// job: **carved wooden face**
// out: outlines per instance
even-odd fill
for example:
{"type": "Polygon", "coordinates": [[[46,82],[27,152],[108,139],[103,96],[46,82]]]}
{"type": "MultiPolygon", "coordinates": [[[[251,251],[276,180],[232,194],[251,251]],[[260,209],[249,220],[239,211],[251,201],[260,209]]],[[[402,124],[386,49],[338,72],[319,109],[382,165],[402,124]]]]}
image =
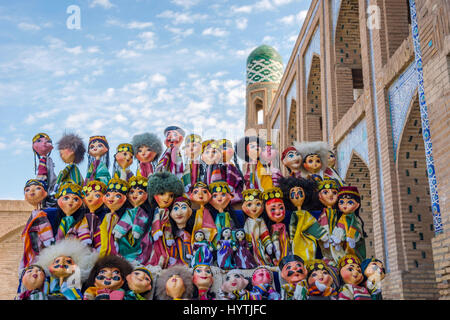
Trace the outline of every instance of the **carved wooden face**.
{"type": "Polygon", "coordinates": [[[156,151],[155,153],[150,147],[146,146],[141,146],[137,149],[136,158],[142,163],[146,163],[151,162],[155,159],[156,155],[156,151]]]}
{"type": "Polygon", "coordinates": [[[357,285],[361,283],[363,279],[363,274],[361,270],[360,264],[350,263],[341,268],[340,273],[341,276],[343,280],[346,284],[350,284],[357,285]]]}
{"type": "Polygon", "coordinates": [[[283,221],[285,217],[285,207],[283,202],[279,199],[271,199],[266,202],[265,206],[267,215],[268,215],[269,219],[277,223],[279,223],[283,221]]]}
{"type": "Polygon", "coordinates": [[[185,287],[183,279],[179,275],[175,274],[174,274],[167,280],[166,285],[166,291],[167,295],[174,299],[180,299],[184,293],[185,291],[185,287]]]}
{"type": "Polygon", "coordinates": [[[154,195],[154,198],[157,203],[159,208],[167,208],[171,206],[174,200],[174,193],[172,192],[165,192],[160,194],[154,195]]]}
{"type": "Polygon", "coordinates": [[[185,145],[185,154],[187,158],[192,159],[196,159],[201,155],[202,151],[202,147],[201,143],[195,142],[190,142],[185,145]]]}
{"type": "Polygon", "coordinates": [[[248,201],[244,201],[242,205],[242,209],[245,214],[251,218],[255,219],[259,217],[262,213],[264,208],[263,205],[263,201],[259,199],[253,199],[255,200],[248,201]]]}
{"type": "Polygon", "coordinates": [[[124,283],[124,279],[121,274],[119,268],[113,267],[106,267],[101,269],[98,273],[95,278],[95,287],[99,288],[100,289],[106,289],[117,290],[121,288],[124,283]]]}
{"type": "Polygon", "coordinates": [[[86,195],[84,196],[83,201],[88,208],[89,208],[90,212],[94,212],[103,205],[103,198],[104,194],[101,191],[93,190],[84,194],[86,195]]]}
{"type": "Polygon", "coordinates": [[[23,275],[22,280],[22,284],[27,290],[31,290],[42,289],[45,279],[45,275],[44,271],[40,268],[36,266],[31,266],[26,269],[26,270],[23,275]]]}
{"type": "Polygon", "coordinates": [[[233,158],[234,154],[234,150],[233,147],[227,146],[228,145],[223,145],[222,148],[222,158],[224,163],[230,163],[233,158]]]}
{"type": "Polygon", "coordinates": [[[68,194],[59,197],[57,201],[59,208],[63,211],[66,216],[70,216],[73,214],[82,206],[83,202],[81,198],[78,195],[70,193],[66,193],[68,194]]]}
{"type": "Polygon", "coordinates": [[[106,206],[108,207],[111,212],[115,212],[121,208],[124,204],[126,202],[127,198],[126,196],[119,192],[112,191],[108,191],[103,197],[103,201],[106,206]]]}
{"type": "Polygon", "coordinates": [[[107,153],[109,149],[105,146],[105,144],[99,141],[95,141],[95,140],[89,144],[88,149],[89,155],[90,155],[95,158],[98,159],[102,156],[107,153]]]}
{"type": "Polygon", "coordinates": [[[246,146],[247,150],[247,153],[250,160],[252,160],[252,162],[256,162],[259,158],[261,152],[261,148],[258,144],[258,143],[254,141],[255,142],[248,142],[250,143],[246,146]]]}
{"type": "Polygon", "coordinates": [[[246,235],[244,231],[242,230],[238,230],[237,232],[236,230],[235,236],[238,241],[243,241],[245,239],[246,235]]]}
{"type": "Polygon", "coordinates": [[[305,160],[303,164],[304,168],[310,173],[315,174],[319,173],[322,168],[322,163],[320,158],[319,155],[315,154],[311,155],[308,155],[305,160]]]}
{"type": "Polygon", "coordinates": [[[300,208],[303,204],[305,200],[306,196],[303,188],[299,187],[292,187],[289,192],[289,196],[290,200],[295,207],[300,208]]]}
{"type": "Polygon", "coordinates": [[[187,203],[183,201],[178,201],[180,202],[175,202],[172,209],[170,213],[170,217],[174,220],[177,225],[179,229],[181,229],[185,228],[187,222],[191,216],[192,214],[192,210],[187,203]]]}
{"type": "Polygon", "coordinates": [[[335,167],[336,161],[336,157],[333,153],[329,153],[328,158],[328,167],[333,168],[335,167]]]}
{"type": "Polygon", "coordinates": [[[197,266],[193,272],[193,282],[196,287],[200,290],[208,290],[212,285],[214,281],[213,275],[210,267],[206,265],[202,266],[197,266]]]}
{"type": "Polygon", "coordinates": [[[24,190],[24,193],[25,199],[27,202],[35,207],[39,205],[47,196],[47,193],[43,187],[39,185],[29,185],[31,186],[27,186],[24,190]]]}
{"type": "Polygon", "coordinates": [[[369,263],[364,272],[364,275],[370,280],[375,282],[383,280],[385,277],[384,264],[379,261],[373,261],[369,263]]]}
{"type": "Polygon", "coordinates": [[[115,159],[118,165],[123,169],[125,169],[129,167],[133,162],[133,155],[131,152],[127,151],[120,151],[115,154],[115,159]]]}
{"type": "Polygon", "coordinates": [[[53,149],[53,146],[51,141],[44,137],[40,137],[33,143],[32,147],[35,152],[40,156],[45,156],[49,154],[53,149]]]}
{"type": "Polygon", "coordinates": [[[144,190],[140,188],[132,187],[129,191],[127,195],[127,197],[129,201],[133,206],[133,207],[137,207],[141,205],[147,201],[148,197],[148,193],[144,190]]]}
{"type": "Polygon", "coordinates": [[[211,195],[208,189],[206,188],[201,187],[197,187],[193,189],[191,194],[190,197],[191,201],[200,205],[204,205],[208,203],[210,201],[211,197],[211,195]]]}
{"type": "Polygon", "coordinates": [[[149,275],[143,271],[141,270],[134,270],[133,272],[129,274],[126,278],[127,284],[130,289],[136,293],[143,293],[151,290],[152,286],[151,283],[151,279],[149,275]]]}
{"type": "Polygon", "coordinates": [[[281,276],[285,281],[289,283],[294,284],[298,283],[300,281],[305,279],[307,275],[307,271],[304,265],[301,261],[292,261],[285,264],[281,272],[281,276]]]}
{"type": "Polygon", "coordinates": [[[54,259],[52,263],[48,268],[52,276],[59,278],[65,278],[69,276],[74,272],[76,265],[72,258],[71,257],[62,255],[54,259]]]}

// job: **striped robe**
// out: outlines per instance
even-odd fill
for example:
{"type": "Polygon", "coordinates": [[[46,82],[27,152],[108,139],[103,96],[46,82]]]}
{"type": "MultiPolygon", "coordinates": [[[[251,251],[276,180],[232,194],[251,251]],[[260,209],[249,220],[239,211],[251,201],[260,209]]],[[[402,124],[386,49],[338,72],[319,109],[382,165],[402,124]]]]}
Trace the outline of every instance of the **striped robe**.
{"type": "Polygon", "coordinates": [[[57,233],[55,239],[57,241],[64,239],[79,239],[84,245],[90,246],[92,242],[89,236],[90,233],[89,226],[86,219],[82,219],[72,225],[65,225],[65,219],[63,218],[58,228],[57,233]]]}
{"type": "Polygon", "coordinates": [[[362,226],[360,221],[354,213],[350,213],[346,214],[342,214],[333,231],[333,236],[337,237],[341,242],[341,250],[336,250],[337,255],[339,260],[343,256],[347,254],[353,254],[357,256],[362,262],[366,257],[366,250],[364,237],[362,235],[362,226]],[[355,248],[351,248],[347,240],[349,238],[353,239],[355,243],[355,248]]]}
{"type": "Polygon", "coordinates": [[[80,171],[76,165],[72,163],[72,164],[67,165],[63,170],[61,170],[58,176],[56,181],[56,185],[59,187],[66,182],[70,180],[79,185],[82,186],[84,180],[82,176],[80,171]]]}
{"type": "Polygon", "coordinates": [[[99,160],[94,160],[90,165],[87,172],[85,182],[85,186],[89,182],[95,180],[100,181],[104,183],[107,185],[111,178],[109,171],[106,165],[103,161],[99,160]]]}
{"type": "Polygon", "coordinates": [[[345,284],[341,289],[338,296],[338,300],[372,300],[371,296],[367,289],[365,287],[356,285],[349,284],[345,284]]]}
{"type": "Polygon", "coordinates": [[[274,246],[274,257],[273,262],[276,267],[282,259],[290,253],[289,242],[289,237],[284,223],[276,223],[271,226],[271,239],[274,246]],[[280,257],[278,260],[275,255],[276,250],[280,252],[280,257]]]}
{"type": "Polygon", "coordinates": [[[99,227],[100,231],[100,243],[99,258],[109,255],[113,255],[118,253],[117,249],[117,245],[112,232],[115,226],[120,219],[116,212],[108,212],[104,217],[102,222],[99,227]]]}
{"type": "MultiPolygon", "coordinates": [[[[337,214],[336,209],[330,208],[324,208],[321,214],[317,220],[320,225],[326,230],[328,237],[332,235],[334,229],[337,223],[337,214]]],[[[319,243],[323,257],[324,262],[333,266],[336,266],[339,256],[333,245],[331,245],[327,248],[325,248],[324,244],[321,240],[319,243]]]]}
{"type": "Polygon", "coordinates": [[[159,172],[166,171],[170,172],[176,175],[180,179],[182,178],[184,171],[183,160],[179,151],[179,148],[175,147],[168,147],[163,154],[160,159],[156,167],[155,172],[159,172]]]}
{"type": "Polygon", "coordinates": [[[258,265],[271,265],[272,262],[270,257],[266,253],[266,248],[272,243],[269,231],[263,219],[259,217],[255,219],[248,217],[244,225],[244,230],[246,234],[246,239],[251,247],[253,251],[253,255],[258,265]]]}

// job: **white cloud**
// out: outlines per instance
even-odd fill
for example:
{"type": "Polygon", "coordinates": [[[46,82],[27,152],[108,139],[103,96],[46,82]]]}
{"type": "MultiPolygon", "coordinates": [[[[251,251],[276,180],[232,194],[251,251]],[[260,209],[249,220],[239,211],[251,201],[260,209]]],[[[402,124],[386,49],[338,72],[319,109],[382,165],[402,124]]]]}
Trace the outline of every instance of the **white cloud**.
{"type": "Polygon", "coordinates": [[[66,51],[70,53],[75,55],[79,55],[79,54],[83,53],[83,50],[81,46],[77,46],[73,48],[65,48],[65,52],[66,51]]]}
{"type": "Polygon", "coordinates": [[[141,40],[132,40],[128,42],[128,46],[129,46],[136,50],[150,50],[156,47],[155,40],[156,42],[156,35],[155,33],[150,31],[146,31],[139,34],[138,37],[141,40]]]}
{"type": "Polygon", "coordinates": [[[176,35],[177,36],[185,38],[186,37],[193,34],[194,33],[194,29],[193,28],[185,29],[177,28],[166,26],[165,28],[169,31],[176,35]]]}
{"type": "Polygon", "coordinates": [[[128,119],[126,117],[119,113],[120,114],[116,114],[113,118],[116,122],[120,123],[124,123],[128,122],[128,119]]]}
{"type": "Polygon", "coordinates": [[[104,9],[109,9],[115,6],[116,5],[112,4],[109,0],[93,0],[92,2],[91,0],[90,7],[102,6],[104,9]]]}
{"type": "Polygon", "coordinates": [[[279,22],[285,25],[291,26],[295,24],[299,25],[302,24],[306,17],[308,11],[307,10],[303,10],[298,13],[294,15],[294,14],[282,17],[283,18],[278,19],[279,22]]]}
{"type": "Polygon", "coordinates": [[[256,12],[267,11],[276,9],[276,7],[282,6],[290,3],[294,1],[295,0],[258,0],[252,4],[248,5],[240,6],[232,6],[231,8],[232,12],[237,13],[251,13],[256,12]]]}
{"type": "Polygon", "coordinates": [[[37,25],[30,23],[22,22],[18,24],[18,28],[25,31],[37,31],[41,30],[41,27],[37,25]]]}
{"type": "Polygon", "coordinates": [[[224,37],[228,35],[229,33],[229,32],[225,30],[220,28],[215,28],[211,27],[204,30],[203,29],[202,35],[209,35],[217,37],[224,37]]]}
{"type": "Polygon", "coordinates": [[[117,26],[120,27],[128,29],[144,29],[149,28],[154,26],[153,22],[148,22],[150,21],[144,22],[136,21],[132,21],[128,23],[124,23],[119,20],[115,19],[109,19],[105,22],[109,25],[117,26]]]}
{"type": "Polygon", "coordinates": [[[152,87],[165,85],[167,84],[167,80],[165,76],[159,73],[156,73],[151,76],[150,77],[150,83],[152,87]]]}
{"type": "Polygon", "coordinates": [[[192,14],[188,12],[176,12],[169,10],[167,10],[157,15],[157,17],[171,19],[171,22],[176,25],[179,24],[188,24],[186,23],[192,24],[200,20],[205,20],[208,16],[204,14],[192,14]]]}
{"type": "Polygon", "coordinates": [[[236,27],[240,30],[245,30],[247,27],[248,23],[248,19],[246,18],[241,18],[236,20],[236,27]]]}
{"type": "Polygon", "coordinates": [[[141,56],[141,54],[136,52],[137,51],[131,50],[123,49],[117,53],[116,56],[119,58],[126,59],[135,58],[141,56]]]}
{"type": "Polygon", "coordinates": [[[175,4],[176,5],[181,6],[185,8],[189,8],[193,6],[198,4],[201,1],[199,0],[172,0],[171,2],[175,4]]]}

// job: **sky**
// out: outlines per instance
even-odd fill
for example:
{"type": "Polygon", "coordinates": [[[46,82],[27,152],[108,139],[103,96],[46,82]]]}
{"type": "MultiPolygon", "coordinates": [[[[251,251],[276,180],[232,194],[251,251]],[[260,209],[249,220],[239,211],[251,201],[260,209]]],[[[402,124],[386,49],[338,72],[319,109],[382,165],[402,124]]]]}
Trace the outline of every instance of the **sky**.
{"type": "MultiPolygon", "coordinates": [[[[0,3],[0,137],[1,167],[0,199],[23,199],[23,188],[26,181],[35,177],[31,140],[36,133],[45,132],[52,138],[54,145],[65,132],[79,134],[87,145],[90,135],[105,135],[111,148],[111,160],[118,144],[131,141],[133,135],[149,131],[158,134],[163,140],[163,129],[170,125],[178,125],[188,133],[197,132],[204,138],[227,138],[234,141],[243,135],[245,119],[245,71],[247,55],[262,43],[273,46],[287,63],[307,13],[311,0],[110,0],[16,0],[0,3]]],[[[64,166],[55,147],[51,155],[57,175],[64,166]]],[[[87,170],[87,156],[79,166],[84,177],[87,170]]],[[[136,161],[131,168],[135,173],[136,161]]]]}

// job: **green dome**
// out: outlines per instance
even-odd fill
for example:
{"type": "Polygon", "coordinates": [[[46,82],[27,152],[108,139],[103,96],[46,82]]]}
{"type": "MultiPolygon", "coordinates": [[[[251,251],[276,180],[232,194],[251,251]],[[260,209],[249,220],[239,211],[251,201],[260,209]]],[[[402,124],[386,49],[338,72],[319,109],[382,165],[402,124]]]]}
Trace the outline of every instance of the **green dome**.
{"type": "Polygon", "coordinates": [[[266,45],[261,45],[255,49],[251,52],[247,59],[247,85],[260,82],[272,82],[279,83],[282,77],[284,68],[281,56],[273,47],[266,45]]]}

